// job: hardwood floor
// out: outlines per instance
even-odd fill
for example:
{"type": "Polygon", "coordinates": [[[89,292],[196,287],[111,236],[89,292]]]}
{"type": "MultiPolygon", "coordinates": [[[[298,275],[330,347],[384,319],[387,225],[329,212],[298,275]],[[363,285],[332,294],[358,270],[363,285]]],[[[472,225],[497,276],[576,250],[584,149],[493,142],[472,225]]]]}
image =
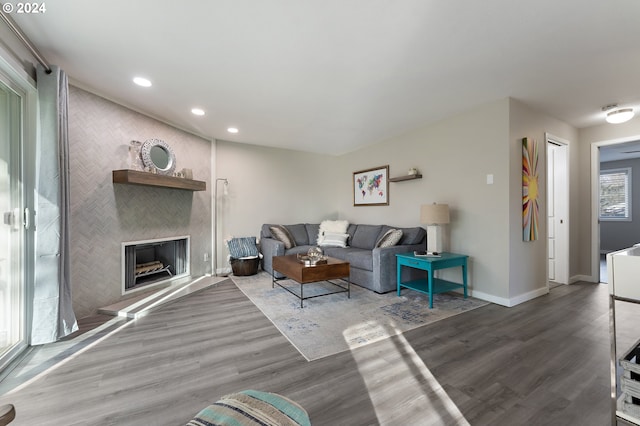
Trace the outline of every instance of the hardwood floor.
{"type": "Polygon", "coordinates": [[[81,343],[81,336],[34,350],[29,359],[0,383],[0,405],[11,403],[17,407],[16,425],[177,425],[186,423],[197,411],[226,394],[246,388],[280,393],[297,401],[307,409],[314,425],[605,425],[610,423],[608,298],[606,286],[582,283],[554,288],[550,294],[512,308],[491,305],[373,344],[308,363],[230,280],[211,288],[187,297],[137,320],[108,322],[81,343]],[[43,355],[49,362],[38,361],[38,352],[57,351],[58,355],[43,355]]]}

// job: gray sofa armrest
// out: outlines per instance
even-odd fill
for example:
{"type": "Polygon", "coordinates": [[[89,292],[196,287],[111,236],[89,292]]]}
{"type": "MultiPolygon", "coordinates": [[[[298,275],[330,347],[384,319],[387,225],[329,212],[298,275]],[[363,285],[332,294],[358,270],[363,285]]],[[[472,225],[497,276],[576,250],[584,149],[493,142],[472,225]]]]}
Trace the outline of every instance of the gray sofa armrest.
{"type": "Polygon", "coordinates": [[[281,256],[285,254],[285,248],[284,243],[278,240],[271,238],[262,238],[260,242],[261,250],[264,257],[263,260],[263,268],[267,273],[272,273],[272,260],[273,256],[281,256]]]}
{"type": "MultiPolygon", "coordinates": [[[[372,252],[373,260],[373,266],[374,282],[376,287],[374,291],[381,293],[392,291],[397,289],[397,261],[396,254],[411,252],[425,249],[424,243],[413,245],[404,245],[382,248],[374,248],[372,252]]],[[[420,275],[420,271],[412,271],[404,268],[403,273],[403,280],[418,278],[411,276],[409,279],[408,275],[420,275]]]]}

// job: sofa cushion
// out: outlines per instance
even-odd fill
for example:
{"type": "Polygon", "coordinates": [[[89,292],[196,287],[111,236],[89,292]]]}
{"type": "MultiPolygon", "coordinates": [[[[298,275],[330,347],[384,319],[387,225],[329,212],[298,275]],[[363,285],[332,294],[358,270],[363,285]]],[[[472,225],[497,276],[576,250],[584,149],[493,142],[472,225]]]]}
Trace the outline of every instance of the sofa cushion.
{"type": "Polygon", "coordinates": [[[350,244],[352,247],[372,250],[375,246],[382,227],[381,225],[357,225],[357,229],[356,229],[350,244]]]}
{"type": "Polygon", "coordinates": [[[263,224],[261,227],[260,235],[260,239],[267,238],[274,238],[272,234],[271,233],[269,228],[275,224],[263,224]]]}
{"type": "Polygon", "coordinates": [[[273,237],[283,243],[285,247],[285,249],[289,249],[297,245],[295,240],[291,233],[287,227],[283,225],[271,225],[269,229],[273,237]]]}
{"type": "Polygon", "coordinates": [[[308,244],[315,244],[317,240],[319,232],[319,224],[307,224],[309,223],[305,224],[306,232],[307,232],[308,244]]]}
{"type": "Polygon", "coordinates": [[[295,224],[291,225],[286,226],[289,231],[294,238],[297,245],[305,245],[310,243],[309,241],[305,224],[295,224]]]}
{"type": "Polygon", "coordinates": [[[421,227],[412,227],[410,228],[400,228],[403,232],[403,236],[398,244],[402,245],[410,245],[422,243],[425,237],[426,231],[421,227]]]}
{"type": "Polygon", "coordinates": [[[299,245],[301,246],[292,247],[291,249],[287,250],[286,251],[285,255],[300,254],[307,254],[309,249],[313,246],[307,245],[299,245]]]}
{"type": "Polygon", "coordinates": [[[344,251],[342,259],[348,261],[351,267],[371,271],[373,270],[373,260],[372,251],[367,249],[362,249],[358,248],[348,247],[344,251]]]}
{"type": "Polygon", "coordinates": [[[403,231],[399,229],[390,229],[381,236],[376,243],[375,248],[382,248],[395,246],[399,242],[403,235],[403,231]]]}
{"type": "Polygon", "coordinates": [[[356,224],[350,224],[348,227],[346,232],[350,235],[350,240],[352,243],[357,227],[359,226],[356,224]]]}

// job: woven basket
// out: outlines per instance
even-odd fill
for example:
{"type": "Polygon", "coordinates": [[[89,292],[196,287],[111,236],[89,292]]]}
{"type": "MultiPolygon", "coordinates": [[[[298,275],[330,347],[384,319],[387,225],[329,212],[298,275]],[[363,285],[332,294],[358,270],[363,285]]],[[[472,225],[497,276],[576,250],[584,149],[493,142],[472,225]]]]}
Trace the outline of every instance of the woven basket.
{"type": "Polygon", "coordinates": [[[235,259],[231,258],[230,262],[232,269],[233,274],[236,276],[245,276],[254,275],[257,273],[260,259],[257,256],[256,258],[246,259],[235,259]]]}

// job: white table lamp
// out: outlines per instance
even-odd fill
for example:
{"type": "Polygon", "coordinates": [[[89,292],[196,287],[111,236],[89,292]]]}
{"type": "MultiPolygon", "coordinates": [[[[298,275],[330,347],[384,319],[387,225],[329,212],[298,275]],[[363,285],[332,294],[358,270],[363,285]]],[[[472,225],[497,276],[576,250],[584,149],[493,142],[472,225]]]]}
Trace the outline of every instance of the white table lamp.
{"type": "Polygon", "coordinates": [[[449,205],[445,204],[435,204],[421,205],[421,223],[427,224],[427,252],[437,252],[439,253],[443,251],[442,234],[440,225],[450,223],[449,205]]]}

